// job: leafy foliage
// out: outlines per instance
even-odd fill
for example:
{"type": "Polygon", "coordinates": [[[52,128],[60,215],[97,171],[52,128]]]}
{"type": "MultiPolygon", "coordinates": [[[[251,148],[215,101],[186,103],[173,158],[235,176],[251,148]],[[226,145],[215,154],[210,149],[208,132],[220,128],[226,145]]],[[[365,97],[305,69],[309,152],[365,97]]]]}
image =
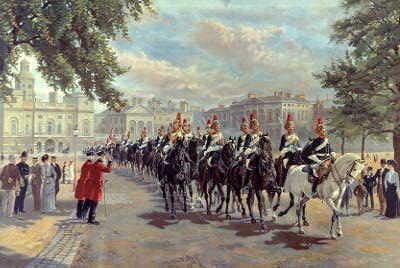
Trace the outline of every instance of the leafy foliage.
{"type": "Polygon", "coordinates": [[[122,94],[112,86],[113,79],[127,71],[118,64],[115,52],[110,45],[110,41],[120,36],[128,39],[128,25],[130,18],[136,21],[140,20],[145,10],[152,12],[152,0],[114,0],[110,1],[98,0],[32,0],[28,1],[12,0],[0,0],[0,97],[7,98],[12,92],[11,85],[12,69],[22,52],[34,55],[38,62],[38,69],[51,86],[67,93],[79,86],[89,98],[98,98],[100,102],[105,103],[111,108],[117,108],[123,106],[122,94]]]}

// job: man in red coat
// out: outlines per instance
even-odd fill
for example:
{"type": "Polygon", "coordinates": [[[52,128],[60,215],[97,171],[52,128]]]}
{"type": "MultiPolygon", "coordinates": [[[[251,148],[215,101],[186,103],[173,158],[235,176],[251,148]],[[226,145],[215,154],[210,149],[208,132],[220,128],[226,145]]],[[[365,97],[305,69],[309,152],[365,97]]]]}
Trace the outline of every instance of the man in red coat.
{"type": "Polygon", "coordinates": [[[75,189],[75,198],[78,200],[77,205],[76,215],[78,219],[80,219],[84,220],[86,215],[86,211],[83,210],[84,206],[85,198],[85,189],[86,183],[89,178],[90,174],[90,171],[93,165],[93,157],[94,153],[91,151],[89,151],[85,154],[87,155],[87,159],[84,163],[81,168],[81,173],[75,189]]]}
{"type": "Polygon", "coordinates": [[[112,169],[112,161],[110,156],[105,156],[105,154],[102,150],[97,153],[98,158],[93,164],[90,170],[90,175],[86,183],[85,190],[85,198],[84,211],[89,211],[88,224],[92,224],[99,225],[100,223],[95,220],[95,214],[98,202],[102,199],[103,192],[104,186],[104,173],[109,173],[112,169]],[[104,165],[103,160],[104,156],[108,161],[107,165],[104,165]]]}

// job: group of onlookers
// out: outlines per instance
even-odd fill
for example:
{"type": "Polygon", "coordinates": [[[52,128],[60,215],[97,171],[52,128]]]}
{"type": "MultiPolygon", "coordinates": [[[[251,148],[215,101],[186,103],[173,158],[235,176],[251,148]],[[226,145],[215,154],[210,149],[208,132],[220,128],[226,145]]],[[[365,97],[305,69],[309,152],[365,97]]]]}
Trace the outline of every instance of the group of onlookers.
{"type": "Polygon", "coordinates": [[[354,188],[353,192],[357,199],[358,209],[360,214],[364,212],[367,209],[375,209],[374,193],[376,187],[376,193],[378,198],[380,215],[390,218],[395,218],[400,215],[400,205],[399,200],[400,186],[399,175],[396,171],[397,163],[393,160],[381,159],[379,168],[374,172],[372,167],[368,166],[363,174],[362,183],[358,183],[354,188]]]}
{"type": "Polygon", "coordinates": [[[23,152],[20,157],[20,161],[16,164],[17,160],[13,154],[8,156],[9,163],[3,167],[0,173],[0,197],[1,211],[0,216],[7,217],[20,216],[26,212],[24,208],[26,195],[30,186],[33,199],[33,207],[34,211],[40,211],[44,213],[56,212],[56,198],[60,188],[60,180],[66,182],[66,177],[72,182],[73,174],[72,164],[66,165],[61,168],[57,161],[57,157],[45,154],[39,159],[36,155],[32,159],[31,165],[28,164],[28,156],[27,152],[23,152]]]}

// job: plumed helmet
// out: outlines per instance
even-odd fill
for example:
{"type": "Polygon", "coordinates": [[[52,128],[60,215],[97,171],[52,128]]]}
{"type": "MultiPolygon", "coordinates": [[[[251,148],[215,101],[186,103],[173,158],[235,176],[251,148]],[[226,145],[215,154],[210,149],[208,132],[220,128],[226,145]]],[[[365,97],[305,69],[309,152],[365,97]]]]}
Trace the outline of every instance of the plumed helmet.
{"type": "Polygon", "coordinates": [[[242,117],[241,125],[240,126],[241,128],[246,127],[248,127],[248,123],[246,117],[242,117]]]}
{"type": "Polygon", "coordinates": [[[286,122],[284,127],[286,128],[284,129],[289,129],[290,127],[294,127],[294,119],[291,113],[288,113],[286,122]]]}
{"type": "Polygon", "coordinates": [[[315,123],[315,127],[314,129],[315,133],[319,135],[320,134],[324,132],[325,132],[325,130],[324,121],[322,117],[320,117],[322,116],[318,117],[315,123]]]}
{"type": "Polygon", "coordinates": [[[250,115],[250,122],[249,127],[252,129],[257,128],[255,127],[259,128],[259,123],[256,117],[256,113],[254,112],[253,111],[250,115]]]}
{"type": "Polygon", "coordinates": [[[211,128],[215,129],[215,128],[220,126],[218,118],[218,115],[214,114],[212,120],[211,128]]]}

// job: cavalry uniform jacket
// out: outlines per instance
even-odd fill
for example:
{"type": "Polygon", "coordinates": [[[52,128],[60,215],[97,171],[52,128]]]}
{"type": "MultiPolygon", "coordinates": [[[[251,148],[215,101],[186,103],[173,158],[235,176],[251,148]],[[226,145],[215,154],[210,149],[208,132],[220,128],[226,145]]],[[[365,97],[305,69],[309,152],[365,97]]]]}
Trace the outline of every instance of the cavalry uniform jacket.
{"type": "Polygon", "coordinates": [[[260,131],[259,133],[255,134],[250,134],[250,143],[247,149],[245,149],[244,154],[247,156],[255,152],[256,152],[258,143],[262,134],[260,131]]]}
{"type": "Polygon", "coordinates": [[[238,139],[236,149],[236,153],[237,155],[243,152],[250,146],[251,142],[251,135],[249,134],[243,133],[238,139]]]}
{"type": "Polygon", "coordinates": [[[184,143],[186,147],[188,146],[189,142],[193,137],[193,134],[191,133],[186,133],[188,134],[184,134],[184,143]]]}
{"type": "Polygon", "coordinates": [[[181,130],[177,130],[179,131],[171,132],[170,135],[169,142],[163,149],[164,153],[168,153],[173,147],[176,142],[180,139],[183,139],[184,137],[184,136],[181,130]]]}
{"type": "Polygon", "coordinates": [[[85,187],[86,183],[89,178],[90,174],[90,171],[93,165],[93,161],[89,160],[84,161],[86,162],[82,165],[81,170],[81,172],[80,177],[77,183],[75,190],[75,198],[79,200],[84,200],[85,198],[85,187]]]}
{"type": "Polygon", "coordinates": [[[310,160],[315,163],[319,164],[329,158],[333,153],[328,138],[324,138],[318,137],[312,141],[312,143],[305,148],[303,154],[310,160]]]}
{"type": "Polygon", "coordinates": [[[140,138],[139,141],[140,149],[142,149],[146,147],[149,141],[149,137],[145,136],[147,137],[140,138]]]}
{"type": "Polygon", "coordinates": [[[91,169],[90,170],[90,176],[88,179],[86,183],[85,190],[85,198],[93,201],[98,202],[101,200],[103,195],[104,181],[105,176],[104,173],[108,173],[111,172],[112,168],[112,163],[110,160],[107,165],[108,166],[104,165],[103,160],[99,159],[93,164],[91,169]]]}
{"type": "Polygon", "coordinates": [[[224,137],[222,133],[220,132],[219,132],[212,135],[210,135],[207,141],[208,145],[206,150],[205,153],[206,154],[210,152],[212,152],[217,151],[221,149],[224,143],[224,137]]]}
{"type": "Polygon", "coordinates": [[[294,133],[290,135],[282,135],[281,142],[279,148],[279,149],[281,156],[283,156],[288,152],[293,152],[293,153],[299,150],[300,148],[299,141],[299,137],[297,136],[298,135],[294,133]]]}

